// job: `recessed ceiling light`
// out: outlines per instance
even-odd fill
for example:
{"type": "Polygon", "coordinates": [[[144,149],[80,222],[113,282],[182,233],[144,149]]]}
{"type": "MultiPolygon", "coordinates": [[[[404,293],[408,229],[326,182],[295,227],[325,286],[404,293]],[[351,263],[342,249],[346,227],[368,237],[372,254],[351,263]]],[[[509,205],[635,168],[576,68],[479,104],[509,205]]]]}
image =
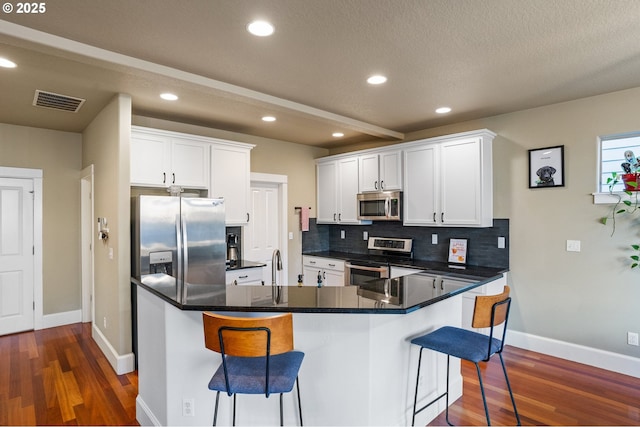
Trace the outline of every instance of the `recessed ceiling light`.
{"type": "Polygon", "coordinates": [[[266,116],[262,117],[262,120],[266,122],[272,122],[276,121],[276,118],[272,116],[266,116]]]}
{"type": "Polygon", "coordinates": [[[260,20],[251,22],[247,26],[247,30],[252,34],[260,37],[264,37],[272,35],[274,31],[274,27],[268,22],[260,20]]]}
{"type": "Polygon", "coordinates": [[[449,107],[441,107],[435,110],[435,112],[439,114],[445,114],[451,112],[451,108],[449,107]]]}
{"type": "Polygon", "coordinates": [[[373,85],[377,85],[385,83],[387,81],[387,77],[386,77],[382,75],[374,75],[370,77],[367,80],[368,83],[373,85]]]}
{"type": "Polygon", "coordinates": [[[16,63],[5,58],[0,57],[0,67],[7,68],[14,68],[17,66],[16,63]]]}
{"type": "Polygon", "coordinates": [[[335,132],[331,135],[336,138],[340,138],[344,136],[344,133],[340,132],[335,132]]]}
{"type": "Polygon", "coordinates": [[[161,98],[165,100],[172,101],[178,100],[178,96],[174,94],[170,93],[164,93],[160,95],[161,98]]]}

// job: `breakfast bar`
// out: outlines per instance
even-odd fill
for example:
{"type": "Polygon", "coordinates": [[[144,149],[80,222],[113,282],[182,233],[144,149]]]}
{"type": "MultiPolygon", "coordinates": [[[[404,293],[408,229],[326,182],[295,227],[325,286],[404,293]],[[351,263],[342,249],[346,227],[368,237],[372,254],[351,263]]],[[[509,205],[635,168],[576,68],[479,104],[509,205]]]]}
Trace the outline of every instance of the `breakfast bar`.
{"type": "MultiPolygon", "coordinates": [[[[139,384],[136,413],[140,425],[208,425],[212,422],[215,393],[207,390],[208,381],[220,362],[220,356],[204,348],[202,311],[222,312],[242,316],[261,316],[285,312],[294,312],[294,347],[306,354],[299,376],[304,425],[409,425],[411,418],[418,352],[409,342],[412,338],[443,325],[462,326],[463,294],[481,289],[501,289],[507,281],[502,271],[483,276],[466,276],[465,286],[448,289],[434,286],[429,271],[396,278],[375,280],[365,285],[336,287],[284,286],[273,287],[270,299],[258,300],[252,294],[266,295],[262,286],[187,285],[186,292],[180,292],[170,277],[160,274],[143,276],[140,280],[132,279],[137,304],[137,352],[139,384]]],[[[278,398],[265,399],[264,395],[241,395],[237,400],[239,425],[265,425],[278,423],[278,398]]],[[[423,356],[419,402],[426,403],[444,390],[446,371],[446,356],[426,352],[423,356]]],[[[285,425],[299,425],[295,392],[284,395],[285,425]]],[[[454,360],[451,369],[451,402],[463,394],[459,360],[454,360]]],[[[220,399],[219,424],[231,424],[231,399],[223,395],[220,399]]],[[[443,401],[418,415],[416,425],[425,425],[445,408],[443,401]]],[[[438,272],[455,276],[456,273],[438,272]]]]}

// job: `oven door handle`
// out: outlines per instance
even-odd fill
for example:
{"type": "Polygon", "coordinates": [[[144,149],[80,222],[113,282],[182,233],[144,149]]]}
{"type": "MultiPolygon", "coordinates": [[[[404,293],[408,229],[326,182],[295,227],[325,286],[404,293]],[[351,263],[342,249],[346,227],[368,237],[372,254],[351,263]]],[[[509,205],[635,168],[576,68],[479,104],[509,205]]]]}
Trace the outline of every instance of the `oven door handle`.
{"type": "Polygon", "coordinates": [[[350,269],[354,270],[361,270],[366,271],[379,272],[383,273],[388,271],[388,267],[387,266],[375,267],[368,267],[359,265],[355,265],[348,263],[345,266],[350,269]]]}

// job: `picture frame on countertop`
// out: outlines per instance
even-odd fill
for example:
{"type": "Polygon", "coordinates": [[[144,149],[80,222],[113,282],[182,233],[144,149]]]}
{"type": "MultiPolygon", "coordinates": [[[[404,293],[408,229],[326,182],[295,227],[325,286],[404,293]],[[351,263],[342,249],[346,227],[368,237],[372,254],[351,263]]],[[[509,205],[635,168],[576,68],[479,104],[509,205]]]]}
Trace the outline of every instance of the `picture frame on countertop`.
{"type": "Polygon", "coordinates": [[[451,264],[450,267],[459,268],[464,268],[467,261],[467,257],[468,239],[463,239],[451,238],[449,243],[448,262],[451,264]]]}
{"type": "Polygon", "coordinates": [[[529,188],[543,188],[564,187],[565,183],[564,168],[564,145],[555,146],[528,150],[529,156],[529,188]]]}

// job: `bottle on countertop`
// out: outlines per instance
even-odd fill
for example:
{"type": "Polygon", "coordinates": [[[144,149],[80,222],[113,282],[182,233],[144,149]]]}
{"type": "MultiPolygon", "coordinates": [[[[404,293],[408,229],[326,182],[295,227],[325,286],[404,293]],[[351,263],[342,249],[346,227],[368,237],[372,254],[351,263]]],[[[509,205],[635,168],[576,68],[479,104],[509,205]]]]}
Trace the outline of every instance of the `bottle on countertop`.
{"type": "Polygon", "coordinates": [[[323,286],[323,280],[321,271],[318,271],[317,280],[317,287],[319,288],[323,286]]]}
{"type": "Polygon", "coordinates": [[[299,274],[298,276],[298,280],[297,283],[298,287],[302,287],[303,285],[303,274],[299,274]]]}

